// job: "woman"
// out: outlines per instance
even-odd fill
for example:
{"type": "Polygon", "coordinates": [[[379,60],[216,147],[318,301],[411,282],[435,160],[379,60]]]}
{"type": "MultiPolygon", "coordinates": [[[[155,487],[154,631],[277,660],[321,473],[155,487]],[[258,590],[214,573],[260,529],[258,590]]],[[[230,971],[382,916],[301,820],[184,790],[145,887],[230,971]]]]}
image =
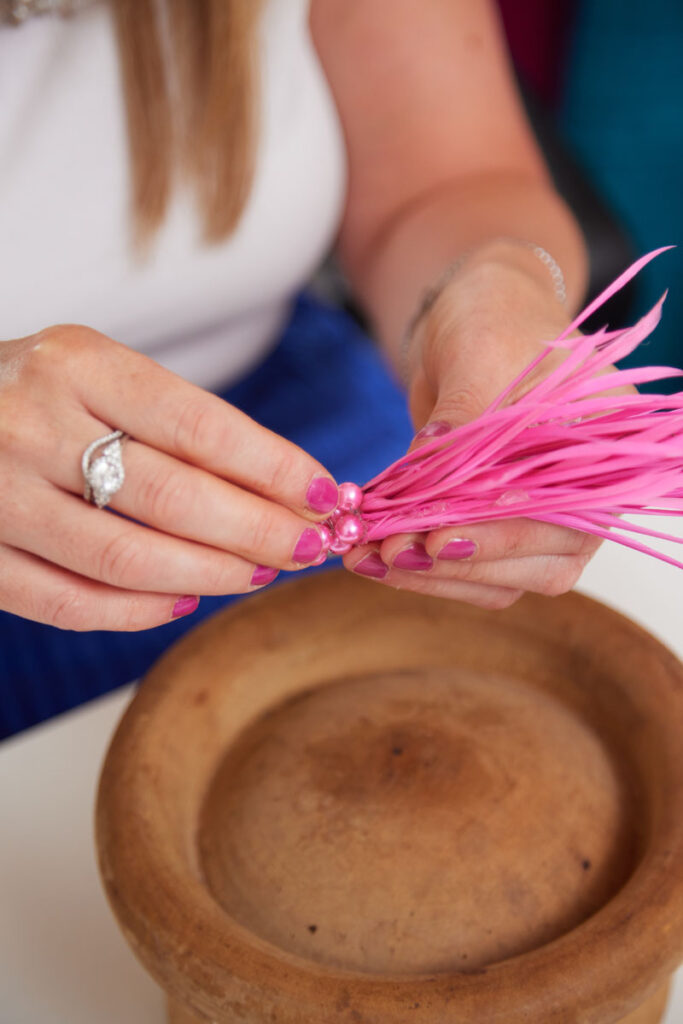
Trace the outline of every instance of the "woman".
{"type": "MultiPolygon", "coordinates": [[[[195,610],[197,596],[247,593],[320,559],[322,540],[317,528],[337,501],[336,468],[262,424],[258,400],[245,413],[234,402],[285,326],[292,294],[303,285],[335,234],[340,262],[382,345],[387,362],[405,376],[416,441],[474,417],[567,322],[582,296],[587,266],[580,231],[553,188],[519,104],[492,0],[264,0],[112,1],[111,7],[87,4],[72,18],[27,18],[21,26],[0,28],[0,87],[5,113],[0,125],[2,320],[0,349],[0,576],[1,642],[13,705],[5,731],[45,715],[45,689],[60,690],[61,707],[136,675],[175,631],[135,654],[134,637],[109,648],[100,633],[94,646],[51,630],[146,630],[195,610]],[[89,446],[117,429],[128,435],[120,451],[126,479],[105,501],[116,516],[85,502],[82,457],[89,446]],[[132,242],[123,221],[130,189],[136,230],[132,242]],[[52,652],[36,671],[36,650],[52,652]],[[49,326],[66,318],[88,326],[49,326]]],[[[346,568],[381,583],[500,609],[528,590],[555,595],[572,587],[598,542],[567,529],[514,520],[390,539],[345,555],[346,568]]],[[[366,404],[384,402],[392,385],[365,352],[366,404]]],[[[311,405],[331,389],[312,353],[311,405]]],[[[396,414],[391,408],[372,408],[377,423],[396,414]]],[[[350,361],[359,342],[348,325],[350,361]]],[[[296,344],[297,317],[287,335],[296,344]]],[[[367,433],[355,444],[373,448],[367,433]]]]}

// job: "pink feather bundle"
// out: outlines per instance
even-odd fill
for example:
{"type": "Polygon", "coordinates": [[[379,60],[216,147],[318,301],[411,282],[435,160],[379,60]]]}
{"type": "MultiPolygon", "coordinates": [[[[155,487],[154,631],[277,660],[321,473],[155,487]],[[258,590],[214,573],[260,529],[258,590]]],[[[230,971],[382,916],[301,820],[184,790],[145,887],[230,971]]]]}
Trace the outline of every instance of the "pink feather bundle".
{"type": "Polygon", "coordinates": [[[332,533],[332,551],[343,552],[355,543],[379,541],[391,535],[521,516],[560,525],[613,540],[683,568],[683,563],[635,539],[634,534],[681,543],[682,539],[629,523],[619,517],[634,513],[656,515],[683,513],[683,395],[603,394],[610,389],[677,376],[683,371],[667,366],[605,371],[611,364],[632,352],[658,325],[664,297],[633,327],[612,331],[602,328],[593,334],[569,337],[589,316],[664,249],[659,249],[638,260],[593,301],[476,419],[422,445],[386,469],[363,487],[360,506],[332,516],[327,525],[332,533]],[[510,394],[524,384],[546,356],[560,347],[569,351],[565,360],[519,398],[506,404],[510,394]],[[344,544],[342,525],[353,515],[361,529],[349,533],[349,543],[344,544]]]}

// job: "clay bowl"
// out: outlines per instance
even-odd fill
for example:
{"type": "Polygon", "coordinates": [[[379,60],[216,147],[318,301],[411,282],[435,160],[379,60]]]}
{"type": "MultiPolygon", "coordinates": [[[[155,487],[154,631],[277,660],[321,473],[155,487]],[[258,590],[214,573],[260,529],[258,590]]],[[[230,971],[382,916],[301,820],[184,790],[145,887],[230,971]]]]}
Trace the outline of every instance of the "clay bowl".
{"type": "Polygon", "coordinates": [[[623,617],[576,593],[552,600],[529,596],[504,613],[393,591],[338,571],[276,586],[213,617],[177,644],[150,672],[116,732],[103,769],[97,809],[97,838],[102,874],[114,913],[134,951],[169,994],[171,1022],[275,1024],[561,1024],[654,1024],[663,1014],[668,979],[683,957],[683,666],[657,641],[623,617]]]}

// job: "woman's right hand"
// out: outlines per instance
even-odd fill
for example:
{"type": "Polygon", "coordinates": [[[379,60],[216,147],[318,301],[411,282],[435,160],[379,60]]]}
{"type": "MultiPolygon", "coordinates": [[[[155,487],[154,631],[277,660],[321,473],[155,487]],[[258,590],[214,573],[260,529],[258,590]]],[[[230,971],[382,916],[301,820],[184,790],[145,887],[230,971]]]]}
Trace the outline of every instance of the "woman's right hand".
{"type": "Polygon", "coordinates": [[[315,561],[322,548],[317,526],[336,504],[337,486],[323,467],[301,449],[263,427],[231,405],[172,374],[148,358],[86,327],[59,325],[27,338],[0,343],[0,609],[66,629],[137,630],[156,626],[193,609],[194,602],[185,596],[248,592],[271,581],[280,569],[295,570],[315,561]],[[123,442],[125,481],[108,506],[122,515],[113,515],[84,502],[81,458],[88,444],[117,428],[131,436],[123,442]]]}

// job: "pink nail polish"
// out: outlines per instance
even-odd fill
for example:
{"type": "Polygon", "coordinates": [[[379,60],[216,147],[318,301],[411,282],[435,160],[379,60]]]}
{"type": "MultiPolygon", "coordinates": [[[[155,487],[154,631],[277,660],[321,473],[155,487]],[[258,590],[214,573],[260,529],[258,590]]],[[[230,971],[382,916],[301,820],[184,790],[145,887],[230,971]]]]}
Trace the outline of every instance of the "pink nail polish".
{"type": "Polygon", "coordinates": [[[462,538],[454,538],[445,545],[438,553],[437,559],[442,560],[463,560],[471,557],[476,553],[478,546],[474,541],[462,538]]]}
{"type": "Polygon", "coordinates": [[[272,568],[267,566],[257,565],[251,578],[250,585],[255,586],[262,586],[270,583],[276,578],[279,573],[278,569],[272,568]]]}
{"type": "Polygon", "coordinates": [[[425,571],[429,569],[433,566],[433,560],[428,554],[423,544],[415,542],[401,551],[394,559],[392,565],[396,568],[413,571],[425,571]]]}
{"type": "Polygon", "coordinates": [[[194,612],[198,606],[199,602],[199,596],[182,596],[175,604],[172,613],[172,618],[177,618],[188,615],[194,612]]]}
{"type": "Polygon", "coordinates": [[[339,494],[339,490],[334,481],[326,477],[318,477],[311,482],[306,495],[306,501],[309,508],[316,513],[323,513],[332,511],[337,505],[339,494]]]}
{"type": "Polygon", "coordinates": [[[388,574],[388,568],[376,552],[371,552],[358,562],[353,568],[353,572],[375,579],[382,579],[388,574]]]}
{"type": "Polygon", "coordinates": [[[454,429],[448,422],[436,420],[438,421],[432,421],[424,426],[415,436],[414,440],[419,441],[442,436],[454,429]]]}
{"type": "Polygon", "coordinates": [[[307,528],[302,533],[297,543],[292,556],[294,562],[301,564],[310,563],[314,561],[320,555],[323,545],[323,540],[319,532],[313,528],[307,528]]]}

